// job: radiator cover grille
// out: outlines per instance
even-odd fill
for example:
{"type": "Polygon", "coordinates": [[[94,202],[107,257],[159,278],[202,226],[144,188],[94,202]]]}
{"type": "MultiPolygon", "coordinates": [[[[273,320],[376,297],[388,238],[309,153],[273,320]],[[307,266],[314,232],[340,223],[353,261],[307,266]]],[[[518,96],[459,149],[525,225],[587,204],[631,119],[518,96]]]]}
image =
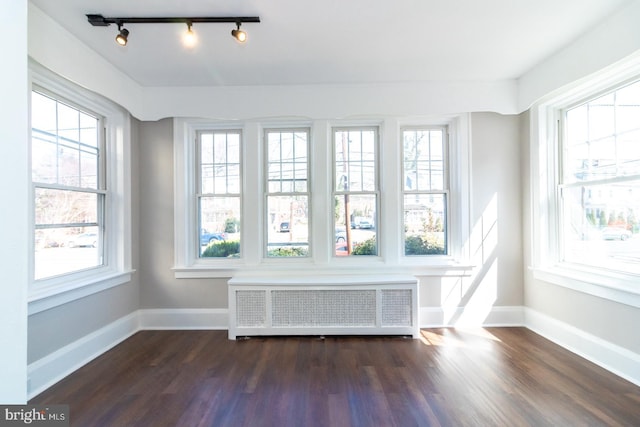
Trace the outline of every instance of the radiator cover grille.
{"type": "Polygon", "coordinates": [[[266,292],[258,290],[251,290],[247,291],[238,291],[236,294],[236,305],[237,325],[242,327],[263,326],[266,322],[266,292]]]}
{"type": "Polygon", "coordinates": [[[280,291],[272,291],[272,323],[273,327],[294,326],[375,326],[376,318],[376,290],[282,290],[280,291]]]}

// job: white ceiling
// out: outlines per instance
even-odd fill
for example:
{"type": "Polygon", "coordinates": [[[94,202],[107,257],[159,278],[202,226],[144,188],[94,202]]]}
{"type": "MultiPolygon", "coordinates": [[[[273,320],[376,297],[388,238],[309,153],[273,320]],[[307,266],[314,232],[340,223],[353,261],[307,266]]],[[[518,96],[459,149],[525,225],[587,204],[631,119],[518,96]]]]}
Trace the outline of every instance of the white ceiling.
{"type": "Polygon", "coordinates": [[[530,69],[571,42],[630,0],[297,0],[135,0],[29,0],[36,6],[142,86],[215,86],[457,81],[492,81],[518,78],[530,69]],[[247,23],[242,26],[250,38],[245,45],[238,44],[230,35],[234,24],[195,24],[194,29],[199,37],[199,46],[190,50],[182,46],[179,35],[187,29],[183,24],[127,24],[130,33],[128,45],[123,49],[114,42],[118,27],[92,27],[84,16],[90,13],[101,14],[106,17],[231,16],[259,16],[262,23],[247,23]]]}

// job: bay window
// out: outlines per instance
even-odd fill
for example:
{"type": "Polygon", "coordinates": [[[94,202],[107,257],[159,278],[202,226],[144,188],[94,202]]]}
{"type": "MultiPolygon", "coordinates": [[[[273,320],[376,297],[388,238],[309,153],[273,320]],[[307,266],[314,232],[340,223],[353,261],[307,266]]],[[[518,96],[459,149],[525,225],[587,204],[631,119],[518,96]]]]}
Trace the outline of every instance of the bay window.
{"type": "Polygon", "coordinates": [[[232,277],[238,272],[244,273],[306,271],[319,273],[337,271],[414,272],[418,274],[460,274],[468,269],[469,214],[468,195],[469,160],[467,115],[447,117],[427,126],[395,119],[352,121],[309,120],[224,122],[190,119],[174,119],[175,203],[175,273],[177,278],[232,277]],[[414,255],[437,255],[422,258],[414,255]]]}

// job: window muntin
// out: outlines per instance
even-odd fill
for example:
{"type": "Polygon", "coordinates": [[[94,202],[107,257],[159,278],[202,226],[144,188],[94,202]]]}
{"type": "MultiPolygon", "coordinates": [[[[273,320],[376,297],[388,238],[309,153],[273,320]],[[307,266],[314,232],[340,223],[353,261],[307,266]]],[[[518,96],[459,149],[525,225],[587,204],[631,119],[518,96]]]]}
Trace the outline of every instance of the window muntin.
{"type": "Polygon", "coordinates": [[[334,174],[334,210],[335,256],[366,255],[378,255],[378,243],[377,239],[379,219],[377,214],[378,210],[378,181],[377,158],[378,128],[342,128],[333,130],[334,174]]]}
{"type": "Polygon", "coordinates": [[[266,253],[267,257],[279,258],[284,257],[304,257],[309,256],[309,164],[309,129],[270,129],[265,131],[266,155],[266,204],[267,244],[266,253]]]}
{"type": "Polygon", "coordinates": [[[198,256],[204,258],[239,257],[241,250],[241,235],[240,231],[241,217],[241,132],[237,130],[213,130],[198,132],[197,137],[199,168],[197,196],[197,212],[199,236],[197,240],[198,256]]]}
{"type": "Polygon", "coordinates": [[[448,182],[446,156],[446,130],[442,128],[427,128],[425,129],[406,129],[402,130],[403,152],[403,205],[404,255],[443,255],[448,253],[447,240],[448,182]]]}
{"type": "Polygon", "coordinates": [[[104,265],[104,237],[106,192],[104,176],[104,142],[100,117],[42,90],[33,90],[31,102],[31,124],[32,181],[34,200],[34,280],[40,280],[98,267],[104,265]]]}
{"type": "Polygon", "coordinates": [[[561,175],[559,185],[561,240],[560,245],[561,261],[635,274],[640,273],[640,157],[640,82],[636,82],[565,110],[562,118],[564,131],[562,140],[561,175]]]}

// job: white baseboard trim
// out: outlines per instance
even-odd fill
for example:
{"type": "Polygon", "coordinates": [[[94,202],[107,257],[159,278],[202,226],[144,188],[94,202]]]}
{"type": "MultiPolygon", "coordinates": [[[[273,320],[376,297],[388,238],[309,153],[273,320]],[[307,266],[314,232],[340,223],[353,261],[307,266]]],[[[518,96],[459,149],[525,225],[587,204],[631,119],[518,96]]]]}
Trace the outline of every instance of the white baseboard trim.
{"type": "Polygon", "coordinates": [[[441,307],[420,307],[420,328],[445,327],[463,327],[518,326],[524,326],[524,307],[520,306],[497,306],[492,308],[487,312],[478,313],[466,307],[453,307],[449,309],[441,307]]]}
{"type": "Polygon", "coordinates": [[[596,336],[592,335],[572,326],[530,308],[525,308],[525,326],[529,329],[570,351],[635,384],[640,386],[640,355],[596,336]]]}
{"type": "Polygon", "coordinates": [[[31,399],[65,377],[126,339],[139,330],[138,313],[133,312],[67,345],[28,365],[28,398],[31,399]]]}
{"type": "Polygon", "coordinates": [[[147,330],[157,329],[162,330],[228,330],[228,309],[143,309],[138,310],[140,329],[147,330]]]}

